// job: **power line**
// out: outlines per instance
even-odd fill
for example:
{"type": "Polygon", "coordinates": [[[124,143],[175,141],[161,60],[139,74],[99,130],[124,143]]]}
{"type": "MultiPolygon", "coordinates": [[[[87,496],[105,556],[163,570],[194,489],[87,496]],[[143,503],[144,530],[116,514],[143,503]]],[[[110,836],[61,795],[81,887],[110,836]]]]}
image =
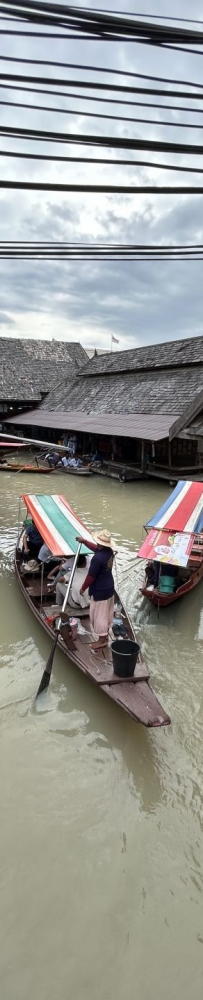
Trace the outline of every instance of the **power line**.
{"type": "Polygon", "coordinates": [[[189,42],[193,44],[203,45],[203,32],[186,28],[170,26],[163,24],[146,21],[138,21],[135,17],[117,16],[95,11],[91,9],[69,7],[52,4],[37,3],[36,0],[27,0],[26,4],[18,4],[13,0],[6,5],[0,4],[0,11],[4,14],[12,14],[12,19],[19,17],[27,21],[50,24],[77,30],[79,37],[81,32],[104,39],[111,37],[112,31],[117,37],[147,40],[156,45],[161,45],[168,42],[174,44],[189,42]]]}
{"type": "Polygon", "coordinates": [[[27,159],[52,162],[72,162],[82,164],[84,163],[91,164],[114,166],[113,165],[119,166],[142,167],[151,167],[155,169],[185,173],[194,173],[203,174],[203,168],[182,166],[151,161],[135,160],[129,159],[123,160],[111,158],[111,159],[93,157],[75,156],[67,156],[46,154],[30,153],[19,151],[0,150],[0,157],[27,159]]]}
{"type": "Polygon", "coordinates": [[[106,67],[76,63],[66,63],[59,61],[40,59],[23,58],[14,56],[0,55],[0,60],[15,62],[19,62],[24,64],[57,66],[62,68],[84,70],[90,72],[92,72],[129,77],[167,83],[179,85],[191,86],[199,89],[203,89],[203,84],[195,82],[157,76],[130,71],[106,67]]]}
{"type": "MultiPolygon", "coordinates": [[[[123,15],[126,17],[130,16],[131,17],[141,17],[144,19],[150,18],[153,20],[159,20],[160,15],[148,14],[141,12],[137,12],[117,11],[113,9],[98,8],[94,7],[93,10],[97,11],[95,12],[112,13],[118,15],[123,15]]],[[[161,15],[161,20],[164,21],[170,21],[200,24],[203,24],[203,21],[192,18],[175,17],[174,15],[170,16],[161,15]]],[[[78,9],[83,9],[82,7],[78,9]]]]}
{"type": "Polygon", "coordinates": [[[59,262],[63,260],[77,261],[116,262],[114,263],[133,261],[141,262],[150,261],[164,263],[170,261],[198,261],[203,260],[203,244],[173,245],[121,244],[99,243],[70,243],[26,241],[0,241],[0,258],[6,260],[13,259],[18,261],[22,259],[28,260],[55,260],[59,262]]]}
{"type": "MultiPolygon", "coordinates": [[[[56,91],[51,89],[23,86],[20,84],[4,84],[0,82],[0,89],[20,91],[21,92],[31,94],[38,93],[42,95],[55,96],[58,98],[62,97],[75,99],[78,101],[88,101],[105,104],[116,105],[121,105],[140,108],[145,107],[153,109],[180,111],[183,113],[199,114],[203,114],[203,108],[184,107],[174,104],[166,105],[155,102],[145,101],[133,101],[120,98],[109,98],[105,96],[99,97],[98,95],[73,93],[72,91],[68,93],[56,91]]],[[[78,113],[76,108],[76,114],[78,113]]]]}
{"type": "Polygon", "coordinates": [[[203,186],[169,186],[143,185],[127,185],[77,184],[38,182],[19,181],[18,180],[0,180],[0,189],[38,191],[85,193],[113,194],[117,195],[126,194],[155,194],[159,195],[182,194],[187,194],[194,195],[203,194],[203,186]]]}
{"type": "Polygon", "coordinates": [[[193,100],[203,100],[203,93],[194,94],[189,91],[172,90],[168,90],[161,88],[150,88],[138,86],[132,86],[107,83],[92,81],[77,80],[71,78],[67,79],[32,76],[18,74],[0,73],[0,81],[11,82],[35,84],[47,85],[61,87],[73,87],[90,90],[90,89],[124,93],[136,93],[144,95],[148,95],[156,96],[185,98],[193,100]]]}
{"type": "Polygon", "coordinates": [[[26,140],[44,141],[62,143],[96,146],[103,146],[111,148],[115,148],[143,150],[150,150],[154,152],[168,152],[177,154],[186,153],[190,155],[203,155],[203,145],[197,144],[168,142],[159,140],[153,140],[111,136],[104,136],[75,133],[68,133],[47,131],[36,129],[28,129],[16,127],[4,126],[0,126],[0,134],[10,136],[8,137],[22,138],[26,140]]]}
{"type": "Polygon", "coordinates": [[[203,129],[203,124],[188,122],[181,123],[183,122],[166,121],[161,119],[135,118],[131,116],[116,115],[104,113],[98,113],[96,109],[94,112],[67,108],[69,109],[31,104],[27,104],[24,102],[20,102],[0,100],[0,106],[18,107],[32,111],[36,110],[58,114],[71,115],[77,117],[87,117],[108,120],[113,120],[119,122],[121,121],[133,123],[148,124],[154,124],[159,126],[166,127],[193,129],[203,129]]]}

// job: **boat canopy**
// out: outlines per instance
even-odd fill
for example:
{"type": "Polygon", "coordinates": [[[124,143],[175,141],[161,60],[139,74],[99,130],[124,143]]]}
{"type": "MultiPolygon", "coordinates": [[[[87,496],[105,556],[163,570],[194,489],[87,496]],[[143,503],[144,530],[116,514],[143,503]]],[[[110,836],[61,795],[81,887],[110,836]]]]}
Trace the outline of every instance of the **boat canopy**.
{"type": "Polygon", "coordinates": [[[203,531],[203,483],[194,481],[183,481],[178,482],[175,488],[163,505],[151,519],[145,525],[146,530],[154,527],[167,531],[184,532],[198,534],[203,531]]]}
{"type": "Polygon", "coordinates": [[[88,541],[93,542],[93,536],[85,527],[82,521],[73,511],[65,497],[60,495],[42,495],[26,494],[21,497],[36,526],[45,542],[54,556],[71,556],[76,554],[78,544],[75,537],[81,535],[87,543],[80,548],[82,553],[89,552],[88,541]]]}
{"type": "Polygon", "coordinates": [[[156,561],[170,565],[186,567],[189,559],[194,542],[194,534],[184,532],[171,532],[167,530],[151,529],[148,534],[139,551],[138,556],[143,559],[156,561]]]}

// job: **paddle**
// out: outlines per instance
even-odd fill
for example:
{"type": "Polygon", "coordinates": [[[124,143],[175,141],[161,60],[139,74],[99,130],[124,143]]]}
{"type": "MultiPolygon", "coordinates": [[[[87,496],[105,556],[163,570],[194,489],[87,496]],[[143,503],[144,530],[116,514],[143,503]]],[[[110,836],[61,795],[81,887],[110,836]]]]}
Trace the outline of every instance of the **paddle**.
{"type": "MultiPolygon", "coordinates": [[[[59,636],[62,622],[61,616],[58,621],[55,639],[47,661],[45,669],[43,673],[36,697],[37,698],[41,692],[45,690],[49,685],[52,669],[55,651],[57,644],[59,636]]],[[[63,604],[62,609],[62,613],[64,612],[67,604],[74,575],[77,563],[78,557],[80,553],[81,545],[83,543],[79,543],[70,576],[67,587],[66,593],[63,604]]]]}

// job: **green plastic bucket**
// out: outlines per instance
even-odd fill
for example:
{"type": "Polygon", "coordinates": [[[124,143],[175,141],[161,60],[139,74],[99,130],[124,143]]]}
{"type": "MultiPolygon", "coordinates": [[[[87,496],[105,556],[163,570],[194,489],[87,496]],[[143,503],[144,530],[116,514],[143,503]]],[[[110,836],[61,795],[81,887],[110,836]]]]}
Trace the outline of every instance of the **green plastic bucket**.
{"type": "Polygon", "coordinates": [[[160,578],[159,585],[159,589],[160,593],[173,593],[175,588],[175,578],[170,576],[164,575],[163,574],[160,578]]]}

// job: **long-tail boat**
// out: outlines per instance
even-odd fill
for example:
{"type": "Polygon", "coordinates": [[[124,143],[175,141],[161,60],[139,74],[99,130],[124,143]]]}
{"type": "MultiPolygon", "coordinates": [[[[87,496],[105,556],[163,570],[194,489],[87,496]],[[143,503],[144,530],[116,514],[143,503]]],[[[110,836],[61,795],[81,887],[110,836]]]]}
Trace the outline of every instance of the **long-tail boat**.
{"type": "Polygon", "coordinates": [[[14,461],[13,462],[5,460],[2,464],[0,461],[0,472],[22,472],[35,474],[39,473],[48,474],[52,473],[52,469],[44,465],[37,465],[32,462],[24,462],[26,463],[14,461]]]}
{"type": "Polygon", "coordinates": [[[203,483],[196,481],[178,481],[176,487],[163,505],[145,525],[147,536],[138,553],[138,557],[152,562],[155,569],[155,564],[159,564],[158,579],[155,586],[150,581],[150,575],[147,571],[145,583],[141,590],[143,595],[153,604],[160,607],[164,607],[181,598],[196,587],[203,577],[203,483]]]}
{"type": "MultiPolygon", "coordinates": [[[[149,727],[161,727],[170,723],[170,719],[161,706],[149,683],[149,670],[140,652],[133,677],[128,679],[115,677],[112,657],[111,644],[95,652],[90,649],[92,638],[89,617],[89,609],[74,608],[74,617],[78,618],[77,638],[73,639],[70,635],[69,618],[73,616],[73,607],[66,607],[66,612],[61,613],[60,609],[50,601],[50,590],[45,576],[40,579],[40,571],[32,577],[23,564],[23,556],[18,544],[15,556],[15,571],[20,588],[30,608],[42,627],[53,641],[55,634],[54,627],[56,619],[61,617],[63,624],[58,641],[59,648],[74,664],[118,705],[135,720],[149,727]]],[[[63,495],[33,495],[27,494],[22,497],[29,517],[31,516],[42,537],[55,558],[62,556],[66,557],[75,555],[77,551],[77,536],[82,534],[85,544],[82,548],[83,553],[89,553],[88,544],[93,542],[93,536],[74,512],[63,495]]],[[[136,640],[135,633],[124,608],[121,604],[122,622],[126,629],[126,638],[136,640]]]]}

